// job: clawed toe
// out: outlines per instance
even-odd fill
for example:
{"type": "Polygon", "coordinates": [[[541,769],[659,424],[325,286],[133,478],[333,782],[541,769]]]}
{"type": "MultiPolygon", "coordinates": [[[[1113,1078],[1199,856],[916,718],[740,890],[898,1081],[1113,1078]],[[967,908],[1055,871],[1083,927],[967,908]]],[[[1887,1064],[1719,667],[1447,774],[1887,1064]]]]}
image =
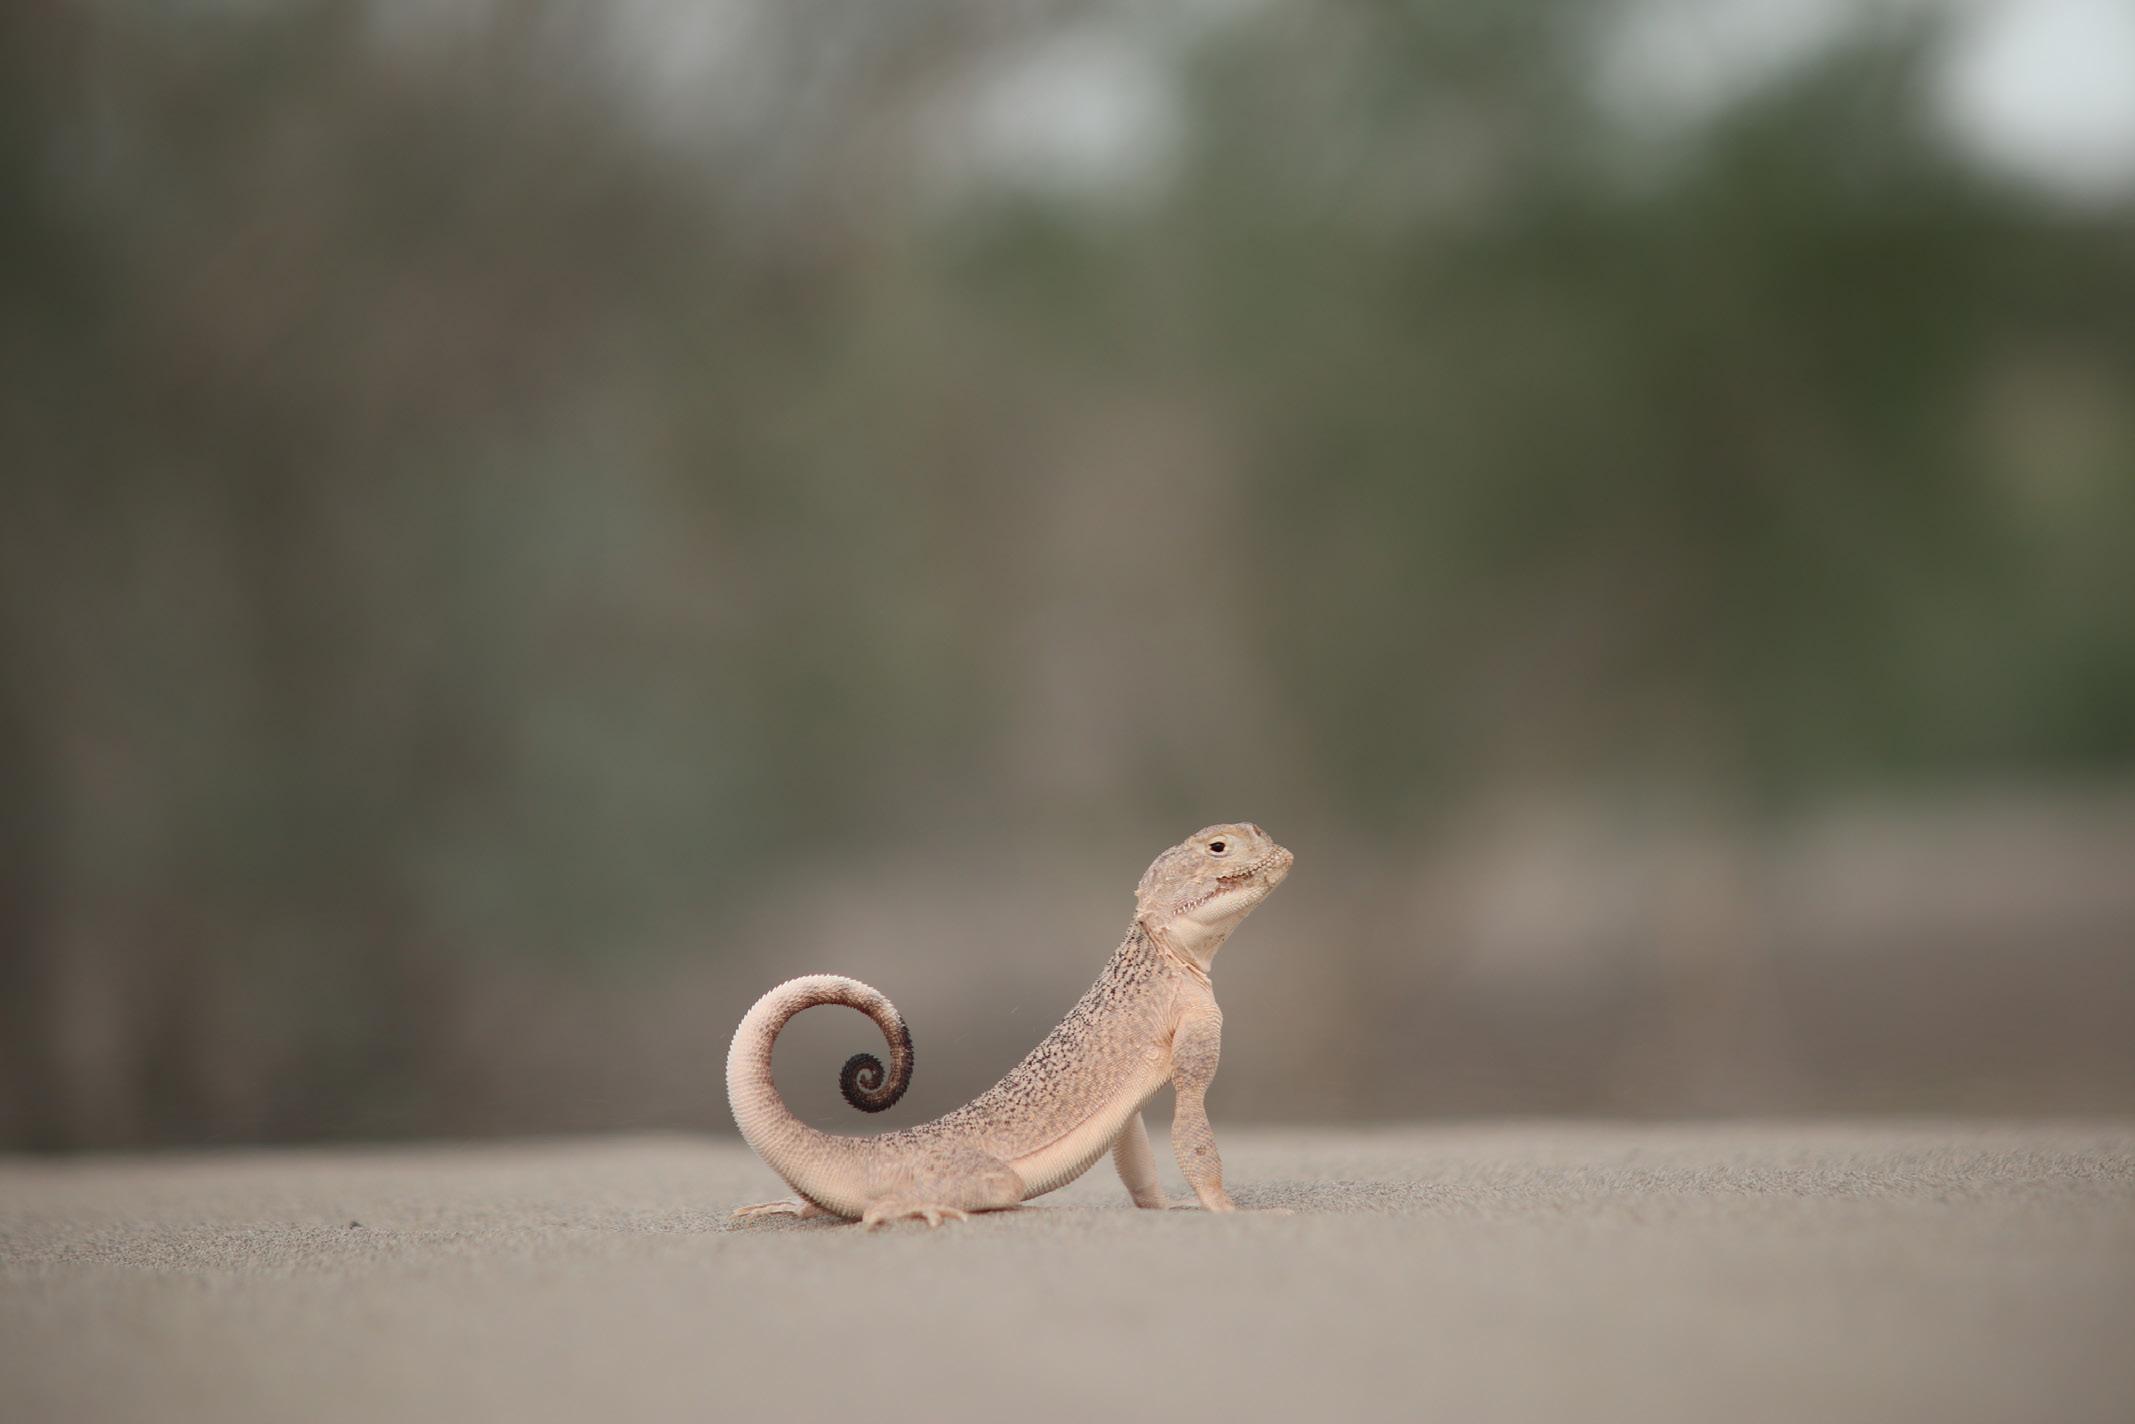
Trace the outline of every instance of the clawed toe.
{"type": "Polygon", "coordinates": [[[786,1200],[747,1205],[735,1209],[732,1213],[733,1219],[758,1219],[777,1216],[792,1216],[804,1220],[827,1214],[822,1209],[811,1202],[796,1200],[786,1200]]]}
{"type": "Polygon", "coordinates": [[[961,1209],[927,1204],[893,1204],[873,1207],[863,1216],[863,1225],[871,1231],[900,1220],[921,1220],[930,1228],[937,1227],[945,1221],[963,1221],[968,1219],[967,1213],[961,1209]]]}
{"type": "Polygon", "coordinates": [[[734,1209],[730,1215],[736,1219],[747,1219],[787,1214],[797,1214],[794,1210],[796,1204],[784,1202],[769,1202],[741,1206],[734,1209]]]}

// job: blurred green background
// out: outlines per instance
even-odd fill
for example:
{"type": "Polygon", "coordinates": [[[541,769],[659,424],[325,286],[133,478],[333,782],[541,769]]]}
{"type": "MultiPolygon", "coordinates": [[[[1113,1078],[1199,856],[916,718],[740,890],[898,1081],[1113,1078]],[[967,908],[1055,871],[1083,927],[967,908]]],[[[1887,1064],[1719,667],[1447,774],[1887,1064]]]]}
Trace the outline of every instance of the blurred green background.
{"type": "MultiPolygon", "coordinates": [[[[1001,3],[35,3],[0,17],[0,1143],[39,1147],[729,1126],[719,1072],[732,1025],[779,978],[832,969],[884,987],[913,1021],[922,1067],[898,1123],[968,1099],[1043,1035],[1117,942],[1146,860],[1204,822],[1254,818],[1298,852],[1298,870],[1218,965],[1230,1025],[1218,1117],[1321,1121],[1449,1114],[2135,1111],[2135,140],[2135,23],[2111,3],[1833,5],[1533,0],[1092,7],[1001,3]]],[[[864,1022],[811,1014],[781,1048],[781,1083],[815,1121],[857,1128],[832,1085],[864,1022]]]]}

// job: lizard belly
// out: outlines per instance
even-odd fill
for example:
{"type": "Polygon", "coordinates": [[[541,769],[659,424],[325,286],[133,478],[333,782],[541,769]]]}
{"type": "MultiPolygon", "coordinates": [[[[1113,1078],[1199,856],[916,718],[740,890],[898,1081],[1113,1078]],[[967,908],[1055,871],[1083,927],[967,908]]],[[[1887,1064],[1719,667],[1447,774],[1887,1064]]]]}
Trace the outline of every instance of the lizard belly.
{"type": "Polygon", "coordinates": [[[1031,1152],[1012,1159],[1009,1164],[1026,1185],[1025,1198],[1035,1197],[1068,1184],[1088,1170],[1109,1149],[1131,1117],[1168,1078],[1168,1065],[1161,1060],[1146,1065],[1111,1101],[1061,1137],[1031,1152]]]}

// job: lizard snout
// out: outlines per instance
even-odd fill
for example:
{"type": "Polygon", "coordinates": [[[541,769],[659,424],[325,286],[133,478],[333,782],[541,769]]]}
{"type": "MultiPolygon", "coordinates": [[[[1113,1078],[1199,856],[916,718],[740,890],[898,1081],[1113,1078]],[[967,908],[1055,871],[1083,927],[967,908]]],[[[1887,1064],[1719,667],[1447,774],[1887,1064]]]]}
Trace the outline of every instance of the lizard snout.
{"type": "Polygon", "coordinates": [[[1263,882],[1271,889],[1286,877],[1294,862],[1294,854],[1287,849],[1278,845],[1272,847],[1261,857],[1237,876],[1238,881],[1257,879],[1263,882]]]}

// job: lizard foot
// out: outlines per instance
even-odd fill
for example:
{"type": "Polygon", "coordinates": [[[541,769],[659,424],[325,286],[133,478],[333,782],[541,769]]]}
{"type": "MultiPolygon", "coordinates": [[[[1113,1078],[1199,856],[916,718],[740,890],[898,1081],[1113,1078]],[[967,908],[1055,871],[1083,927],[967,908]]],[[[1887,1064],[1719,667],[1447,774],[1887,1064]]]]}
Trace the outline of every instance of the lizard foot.
{"type": "Polygon", "coordinates": [[[967,1213],[958,1208],[911,1202],[882,1202],[869,1207],[862,1218],[862,1225],[871,1230],[901,1220],[923,1220],[929,1228],[938,1227],[944,1220],[967,1221],[967,1213]]]}
{"type": "Polygon", "coordinates": [[[811,1202],[800,1200],[787,1200],[748,1205],[736,1208],[731,1215],[737,1219],[755,1219],[789,1215],[805,1221],[833,1214],[811,1202]]]}

